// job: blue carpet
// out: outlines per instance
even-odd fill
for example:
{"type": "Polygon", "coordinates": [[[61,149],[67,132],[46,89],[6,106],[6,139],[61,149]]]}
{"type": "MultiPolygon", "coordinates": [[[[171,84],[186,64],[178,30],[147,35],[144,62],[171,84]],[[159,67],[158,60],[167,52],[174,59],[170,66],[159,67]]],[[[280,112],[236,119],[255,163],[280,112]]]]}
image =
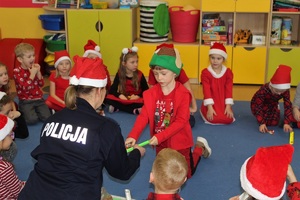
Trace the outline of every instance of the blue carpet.
{"type": "MultiPolygon", "coordinates": [[[[243,163],[249,156],[253,155],[258,147],[262,146],[281,145],[289,142],[289,134],[283,132],[282,128],[276,127],[269,127],[275,130],[275,135],[265,134],[261,134],[258,130],[258,126],[255,119],[251,114],[249,102],[239,101],[233,107],[236,119],[234,123],[230,125],[226,125],[213,126],[205,124],[198,113],[195,114],[196,122],[193,132],[195,142],[198,135],[207,139],[212,150],[212,154],[210,158],[206,159],[202,159],[195,174],[182,188],[180,194],[185,199],[222,200],[241,193],[239,177],[240,168],[243,163]]],[[[149,182],[149,175],[153,161],[155,157],[155,152],[150,146],[146,146],[146,155],[142,158],[141,167],[131,179],[132,180],[124,182],[111,178],[104,170],[104,185],[110,194],[124,196],[124,189],[130,189],[132,197],[138,200],[146,199],[148,193],[154,189],[149,182]]],[[[18,176],[21,180],[26,180],[33,167],[35,161],[31,158],[30,153],[39,143],[39,136],[42,123],[33,126],[29,126],[30,134],[29,138],[25,139],[15,139],[19,149],[17,157],[14,162],[18,176]]],[[[126,137],[134,123],[136,116],[120,112],[111,114],[106,111],[106,116],[113,118],[120,123],[124,138],[126,137]]],[[[296,174],[300,177],[300,159],[299,155],[300,143],[300,136],[299,129],[295,129],[295,150],[292,165],[296,174]]],[[[147,128],[142,135],[139,142],[149,139],[149,129],[147,128]]],[[[197,102],[199,108],[201,102],[199,99],[197,102]]]]}

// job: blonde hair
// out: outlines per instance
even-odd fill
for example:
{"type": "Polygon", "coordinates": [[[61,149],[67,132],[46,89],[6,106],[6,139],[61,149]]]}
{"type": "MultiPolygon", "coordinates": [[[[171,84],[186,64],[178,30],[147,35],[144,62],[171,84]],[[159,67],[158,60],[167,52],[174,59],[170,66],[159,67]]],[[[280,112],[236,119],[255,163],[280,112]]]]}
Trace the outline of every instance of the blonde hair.
{"type": "MultiPolygon", "coordinates": [[[[3,89],[3,93],[4,92],[9,95],[10,95],[10,84],[9,80],[10,80],[8,76],[8,83],[7,84],[2,86],[3,89]]],[[[7,69],[7,66],[3,63],[0,62],[0,67],[3,67],[7,70],[5,71],[9,71],[7,69]]]]}
{"type": "Polygon", "coordinates": [[[28,43],[21,43],[17,45],[14,50],[16,55],[16,57],[23,57],[24,55],[24,53],[29,52],[29,51],[34,52],[35,50],[34,46],[28,43]]]}
{"type": "MultiPolygon", "coordinates": [[[[126,95],[128,94],[125,94],[126,89],[125,85],[126,81],[126,68],[123,64],[123,62],[127,62],[129,58],[136,56],[138,57],[138,56],[137,52],[134,52],[132,51],[125,54],[122,53],[122,54],[120,58],[120,65],[118,70],[119,82],[118,88],[118,92],[122,94],[126,95]]],[[[138,70],[137,70],[133,72],[132,83],[137,92],[139,88],[139,83],[138,70]]]]}
{"type": "Polygon", "coordinates": [[[152,168],[152,172],[154,176],[155,181],[154,179],[155,187],[158,189],[162,191],[166,191],[179,189],[185,181],[187,176],[188,171],[188,167],[187,162],[184,156],[175,150],[169,148],[165,148],[159,152],[156,157],[153,164],[152,168]]]}
{"type": "Polygon", "coordinates": [[[76,103],[76,97],[77,97],[82,94],[84,95],[92,93],[91,92],[95,87],[90,86],[86,86],[78,85],[79,86],[70,85],[66,90],[64,95],[64,99],[66,107],[72,110],[75,110],[77,108],[76,103]]]}

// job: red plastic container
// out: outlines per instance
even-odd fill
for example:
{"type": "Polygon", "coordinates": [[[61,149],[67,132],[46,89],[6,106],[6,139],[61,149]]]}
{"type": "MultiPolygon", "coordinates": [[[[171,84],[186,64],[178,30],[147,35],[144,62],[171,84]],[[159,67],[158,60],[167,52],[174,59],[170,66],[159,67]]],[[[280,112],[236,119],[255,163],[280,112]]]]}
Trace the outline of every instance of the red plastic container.
{"type": "Polygon", "coordinates": [[[200,10],[193,10],[185,11],[181,9],[184,7],[178,6],[174,6],[169,8],[170,21],[171,27],[172,37],[174,42],[179,42],[184,43],[195,42],[197,38],[198,29],[199,29],[200,14],[200,10]]]}

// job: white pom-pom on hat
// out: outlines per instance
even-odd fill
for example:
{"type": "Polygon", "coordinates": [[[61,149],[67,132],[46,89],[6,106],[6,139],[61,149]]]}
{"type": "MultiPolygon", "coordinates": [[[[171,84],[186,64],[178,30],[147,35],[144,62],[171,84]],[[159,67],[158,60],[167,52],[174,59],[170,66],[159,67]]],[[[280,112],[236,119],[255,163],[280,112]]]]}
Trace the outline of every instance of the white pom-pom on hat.
{"type": "Polygon", "coordinates": [[[79,80],[75,75],[71,77],[70,80],[70,85],[76,85],[76,87],[79,83],[79,80]]]}
{"type": "Polygon", "coordinates": [[[98,46],[95,46],[94,50],[95,48],[95,51],[100,52],[100,46],[96,45],[98,46]]]}
{"type": "Polygon", "coordinates": [[[137,52],[138,51],[138,47],[134,46],[130,49],[134,52],[137,52]]]}
{"type": "Polygon", "coordinates": [[[123,48],[122,51],[123,54],[127,54],[129,50],[127,49],[129,48],[123,48]]]}

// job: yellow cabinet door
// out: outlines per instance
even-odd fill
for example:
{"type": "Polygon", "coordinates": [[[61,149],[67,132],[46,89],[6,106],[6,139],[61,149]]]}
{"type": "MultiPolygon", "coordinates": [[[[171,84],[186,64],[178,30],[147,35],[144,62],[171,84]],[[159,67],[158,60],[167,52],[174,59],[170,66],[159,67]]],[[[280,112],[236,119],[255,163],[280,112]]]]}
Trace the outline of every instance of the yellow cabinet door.
{"type": "Polygon", "coordinates": [[[199,45],[193,45],[175,44],[174,47],[177,48],[180,53],[180,56],[183,64],[183,68],[190,79],[198,79],[199,71],[198,54],[199,56],[199,45]]]}
{"type": "Polygon", "coordinates": [[[272,77],[277,67],[281,64],[290,66],[292,68],[291,75],[291,85],[293,86],[297,86],[297,85],[300,81],[300,61],[299,63],[300,48],[273,48],[271,47],[269,51],[268,69],[267,72],[267,81],[269,81],[272,77]]]}
{"type": "Polygon", "coordinates": [[[122,54],[122,48],[131,48],[136,37],[135,31],[133,31],[133,26],[137,26],[133,16],[133,10],[129,9],[122,9],[116,10],[108,9],[104,9],[99,11],[100,15],[100,21],[102,24],[102,30],[100,33],[100,37],[101,51],[104,62],[108,67],[109,71],[111,75],[115,75],[118,70],[120,62],[120,58],[122,54]]]}
{"type": "MultiPolygon", "coordinates": [[[[204,46],[200,46],[199,55],[199,74],[198,76],[199,80],[199,84],[201,81],[201,71],[206,68],[210,65],[209,56],[209,54],[210,46],[206,45],[202,45],[204,46]]],[[[232,67],[232,46],[225,46],[227,54],[227,58],[224,63],[224,64],[226,67],[231,69],[232,67]]]]}
{"type": "MultiPolygon", "coordinates": [[[[86,9],[80,10],[81,11],[71,9],[67,9],[67,30],[68,48],[70,56],[72,57],[76,55],[82,56],[84,52],[84,46],[87,42],[88,38],[98,43],[100,38],[99,32],[97,31],[96,27],[98,20],[99,16],[99,12],[95,10],[84,10],[86,9]]],[[[102,48],[101,51],[102,53],[102,48]]]]}
{"type": "Polygon", "coordinates": [[[233,48],[233,56],[234,54],[232,69],[234,76],[234,83],[243,84],[261,84],[265,83],[265,74],[266,64],[267,48],[265,47],[244,47],[238,46],[233,48]]]}
{"type": "Polygon", "coordinates": [[[134,46],[138,47],[138,54],[139,58],[138,63],[138,69],[142,71],[145,77],[148,77],[149,75],[149,71],[150,69],[149,64],[153,54],[155,50],[157,45],[156,44],[148,43],[134,43],[134,46]]]}
{"type": "Polygon", "coordinates": [[[269,12],[271,7],[271,3],[270,0],[250,0],[252,1],[246,0],[236,0],[236,12],[269,12]]]}
{"type": "Polygon", "coordinates": [[[201,9],[201,11],[210,12],[221,12],[219,11],[226,12],[233,12],[235,9],[235,0],[202,0],[201,9]]]}
{"type": "Polygon", "coordinates": [[[109,9],[105,10],[72,10],[67,10],[68,36],[68,48],[71,56],[78,55],[82,56],[84,52],[84,46],[90,38],[100,46],[100,50],[104,63],[108,68],[111,75],[115,75],[119,67],[121,57],[123,48],[128,48],[132,47],[133,42],[136,38],[136,31],[133,32],[133,24],[136,25],[136,9],[116,10],[109,9]]]}

